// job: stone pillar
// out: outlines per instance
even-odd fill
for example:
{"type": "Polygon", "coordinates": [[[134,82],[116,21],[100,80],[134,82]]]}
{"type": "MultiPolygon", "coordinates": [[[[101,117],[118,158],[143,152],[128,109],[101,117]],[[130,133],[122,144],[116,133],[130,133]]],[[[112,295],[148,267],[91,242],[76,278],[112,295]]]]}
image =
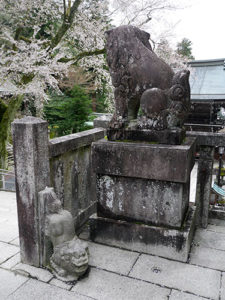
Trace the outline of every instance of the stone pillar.
{"type": "Polygon", "coordinates": [[[208,224],[208,220],[209,208],[211,188],[212,178],[213,163],[214,155],[214,147],[206,146],[200,146],[200,154],[198,166],[197,185],[196,192],[196,196],[197,218],[197,226],[204,228],[206,228],[208,224]]]}
{"type": "Polygon", "coordinates": [[[40,239],[39,234],[38,201],[38,192],[39,192],[49,185],[50,177],[48,145],[48,127],[47,122],[41,119],[32,117],[26,117],[19,120],[15,120],[12,124],[13,141],[14,149],[15,170],[16,178],[16,189],[20,243],[21,258],[22,262],[28,264],[39,267],[40,265],[40,239]]]}
{"type": "Polygon", "coordinates": [[[46,224],[47,210],[49,191],[54,192],[54,188],[48,188],[46,187],[45,189],[38,193],[38,216],[39,222],[38,226],[39,234],[39,254],[40,256],[39,261],[40,267],[45,267],[49,264],[50,258],[53,252],[53,249],[52,244],[49,238],[46,234],[46,224]]]}

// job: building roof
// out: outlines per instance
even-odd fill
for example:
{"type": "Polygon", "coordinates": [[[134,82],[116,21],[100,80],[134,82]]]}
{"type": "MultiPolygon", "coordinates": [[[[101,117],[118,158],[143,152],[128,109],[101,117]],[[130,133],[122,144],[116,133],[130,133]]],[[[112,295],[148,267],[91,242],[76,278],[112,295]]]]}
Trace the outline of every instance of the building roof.
{"type": "Polygon", "coordinates": [[[225,58],[220,59],[208,60],[197,60],[188,63],[191,67],[190,85],[191,89],[191,100],[225,100],[225,58]]]}

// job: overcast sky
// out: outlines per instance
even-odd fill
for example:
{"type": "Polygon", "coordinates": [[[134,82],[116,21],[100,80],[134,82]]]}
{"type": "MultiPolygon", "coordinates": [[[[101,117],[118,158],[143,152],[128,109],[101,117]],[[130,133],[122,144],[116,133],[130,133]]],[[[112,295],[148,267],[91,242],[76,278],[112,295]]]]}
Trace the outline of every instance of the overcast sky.
{"type": "Polygon", "coordinates": [[[185,37],[191,40],[193,44],[192,46],[193,52],[195,59],[208,59],[225,58],[225,0],[190,0],[190,7],[172,13],[171,18],[172,16],[173,21],[180,21],[175,28],[175,32],[176,40],[180,41],[184,37],[185,37]]]}

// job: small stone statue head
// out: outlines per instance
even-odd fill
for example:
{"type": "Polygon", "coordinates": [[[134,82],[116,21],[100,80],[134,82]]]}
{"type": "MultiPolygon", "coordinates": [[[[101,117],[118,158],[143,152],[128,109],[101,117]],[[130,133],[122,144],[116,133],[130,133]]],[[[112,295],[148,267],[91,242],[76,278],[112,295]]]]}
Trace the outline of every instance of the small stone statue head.
{"type": "Polygon", "coordinates": [[[49,193],[47,195],[47,213],[49,214],[58,213],[61,209],[62,211],[62,206],[61,202],[57,197],[57,196],[52,188],[49,188],[49,193]]]}
{"type": "Polygon", "coordinates": [[[77,280],[77,278],[83,275],[86,271],[88,267],[88,248],[87,243],[82,241],[77,238],[75,238],[70,241],[64,243],[55,247],[54,252],[51,258],[51,265],[57,272],[57,276],[61,276],[64,277],[64,280],[77,280]]]}

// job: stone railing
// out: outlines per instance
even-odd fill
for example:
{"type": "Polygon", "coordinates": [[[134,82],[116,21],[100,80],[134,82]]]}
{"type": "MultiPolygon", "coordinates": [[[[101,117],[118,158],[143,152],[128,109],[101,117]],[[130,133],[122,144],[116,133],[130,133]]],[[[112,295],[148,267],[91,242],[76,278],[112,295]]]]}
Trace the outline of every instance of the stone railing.
{"type": "Polygon", "coordinates": [[[96,201],[95,184],[95,176],[92,170],[91,155],[91,143],[104,137],[104,129],[98,128],[49,140],[48,135],[48,127],[47,122],[41,119],[32,117],[27,117],[19,120],[15,120],[12,124],[15,166],[18,215],[21,253],[21,258],[22,262],[36,266],[40,266],[41,241],[39,229],[41,228],[40,224],[38,198],[38,193],[46,188],[46,186],[53,186],[58,197],[61,201],[64,208],[70,211],[74,219],[75,228],[78,228],[87,221],[89,217],[95,210],[96,201]]]}

